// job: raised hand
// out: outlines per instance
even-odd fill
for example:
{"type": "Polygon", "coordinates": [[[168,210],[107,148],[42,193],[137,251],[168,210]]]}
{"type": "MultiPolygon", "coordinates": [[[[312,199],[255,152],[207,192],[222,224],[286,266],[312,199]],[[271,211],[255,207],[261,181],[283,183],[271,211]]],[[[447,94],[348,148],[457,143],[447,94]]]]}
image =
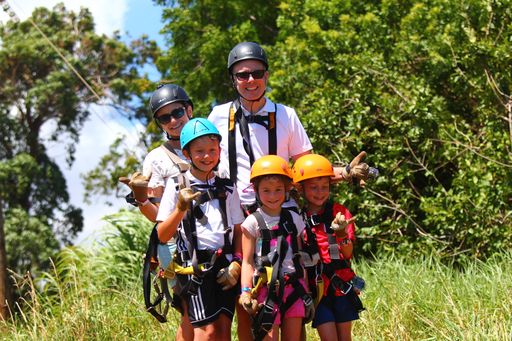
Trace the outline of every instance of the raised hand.
{"type": "Polygon", "coordinates": [[[190,188],[187,187],[180,190],[178,196],[177,206],[178,210],[182,211],[186,211],[189,207],[191,202],[201,195],[201,193],[199,192],[195,192],[190,188]]]}

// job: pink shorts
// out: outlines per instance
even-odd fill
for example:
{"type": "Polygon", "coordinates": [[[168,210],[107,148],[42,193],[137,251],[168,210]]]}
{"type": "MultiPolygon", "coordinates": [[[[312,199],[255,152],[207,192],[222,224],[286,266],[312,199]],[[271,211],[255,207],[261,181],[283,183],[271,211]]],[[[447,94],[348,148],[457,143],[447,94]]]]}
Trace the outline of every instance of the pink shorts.
{"type": "MultiPolygon", "coordinates": [[[[299,318],[305,318],[305,311],[304,304],[301,298],[298,298],[292,305],[285,313],[284,319],[296,317],[299,318]]],[[[264,303],[265,300],[268,294],[268,289],[267,285],[261,287],[257,299],[259,303],[264,303]]],[[[285,302],[288,297],[293,291],[293,285],[286,285],[284,291],[284,295],[283,302],[285,302]]],[[[274,312],[277,312],[276,318],[273,324],[280,325],[281,323],[281,318],[279,310],[277,304],[274,304],[274,312]]],[[[299,279],[299,281],[305,289],[305,284],[303,279],[299,279]]]]}

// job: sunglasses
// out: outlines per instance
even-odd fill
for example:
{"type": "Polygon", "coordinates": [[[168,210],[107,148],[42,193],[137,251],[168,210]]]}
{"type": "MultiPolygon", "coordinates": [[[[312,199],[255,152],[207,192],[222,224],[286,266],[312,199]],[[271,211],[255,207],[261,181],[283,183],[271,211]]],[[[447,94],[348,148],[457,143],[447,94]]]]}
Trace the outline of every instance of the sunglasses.
{"type": "Polygon", "coordinates": [[[181,118],[185,115],[186,111],[186,107],[183,107],[172,110],[170,113],[154,117],[161,124],[166,124],[170,122],[172,117],[173,118],[177,120],[181,118]]]}
{"type": "Polygon", "coordinates": [[[253,79],[261,79],[264,77],[266,70],[253,70],[255,71],[245,72],[241,72],[235,73],[236,78],[239,80],[248,80],[251,75],[253,79]]]}

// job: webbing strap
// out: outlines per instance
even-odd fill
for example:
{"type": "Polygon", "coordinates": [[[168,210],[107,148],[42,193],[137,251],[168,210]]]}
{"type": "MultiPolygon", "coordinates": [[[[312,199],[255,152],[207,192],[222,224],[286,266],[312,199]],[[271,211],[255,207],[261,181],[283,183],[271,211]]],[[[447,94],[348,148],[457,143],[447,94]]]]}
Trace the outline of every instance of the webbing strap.
{"type": "Polygon", "coordinates": [[[255,211],[253,214],[257,220],[260,231],[262,241],[261,250],[261,255],[262,257],[268,255],[270,251],[270,240],[272,239],[271,232],[268,228],[261,213],[259,211],[255,211]]]}
{"type": "Polygon", "coordinates": [[[150,236],[143,266],[143,294],[146,311],[153,315],[159,322],[163,323],[167,321],[166,316],[170,303],[172,300],[167,284],[167,280],[164,278],[155,278],[160,287],[158,292],[157,289],[156,282],[154,288],[157,293],[155,301],[151,303],[151,289],[154,283],[151,278],[151,267],[152,259],[157,259],[157,249],[159,241],[156,226],[155,224],[150,236]],[[159,313],[157,309],[160,305],[164,300],[164,309],[159,313]]]}
{"type": "Polygon", "coordinates": [[[318,253],[318,247],[316,235],[312,230],[312,226],[318,225],[311,222],[311,219],[308,218],[305,211],[304,210],[301,214],[301,215],[305,223],[305,230],[307,238],[307,242],[303,247],[304,251],[305,251],[311,255],[318,253]]]}
{"type": "Polygon", "coordinates": [[[228,121],[228,152],[229,158],[230,180],[236,183],[237,177],[236,144],[236,124],[238,121],[243,141],[244,148],[249,157],[251,167],[254,162],[254,158],[248,125],[250,123],[257,123],[264,126],[268,132],[268,155],[277,155],[277,140],[276,119],[277,107],[276,103],[274,112],[269,112],[267,117],[259,115],[247,117],[243,114],[239,99],[235,99],[230,107],[228,121]]]}
{"type": "MultiPolygon", "coordinates": [[[[269,230],[260,212],[257,211],[252,214],[255,216],[259,226],[262,242],[260,259],[266,258],[272,267],[272,274],[270,279],[268,279],[268,294],[263,307],[258,313],[254,320],[253,329],[255,340],[262,340],[269,331],[276,315],[272,312],[275,304],[281,306],[284,293],[285,281],[279,275],[289,246],[286,240],[287,236],[291,236],[291,246],[294,257],[293,261],[296,272],[296,276],[303,277],[303,272],[300,263],[300,257],[298,254],[297,231],[290,210],[282,209],[278,226],[278,230],[269,230]],[[272,260],[268,259],[270,251],[270,243],[271,239],[277,239],[276,251],[273,255],[272,260]]],[[[297,300],[292,296],[287,302],[293,303],[297,300]]]]}
{"type": "Polygon", "coordinates": [[[230,171],[230,180],[236,183],[237,179],[237,164],[236,159],[237,155],[236,150],[236,117],[242,114],[242,110],[238,99],[234,101],[230,107],[229,121],[228,142],[229,167],[230,171]]]}
{"type": "Polygon", "coordinates": [[[166,153],[170,159],[179,169],[181,173],[183,173],[187,171],[190,167],[190,165],[179,157],[176,152],[174,148],[170,145],[169,140],[162,145],[161,146],[161,147],[166,153]]]}
{"type": "Polygon", "coordinates": [[[215,184],[217,191],[217,195],[219,202],[224,229],[224,241],[223,250],[224,254],[232,254],[233,250],[230,238],[229,237],[231,230],[228,224],[227,213],[227,206],[226,201],[227,197],[226,188],[222,181],[218,176],[215,180],[215,184]]]}
{"type": "Polygon", "coordinates": [[[192,201],[189,205],[189,208],[183,220],[183,224],[185,233],[187,240],[187,249],[189,253],[194,271],[195,276],[200,277],[202,273],[199,268],[197,254],[198,247],[196,227],[195,218],[193,211],[193,205],[192,201]]]}
{"type": "Polygon", "coordinates": [[[272,112],[268,113],[269,122],[268,123],[269,146],[269,155],[277,155],[277,138],[276,121],[277,105],[275,105],[275,108],[274,112],[272,112]]]}
{"type": "Polygon", "coordinates": [[[284,285],[279,285],[279,294],[276,294],[277,285],[282,264],[286,256],[286,253],[288,249],[288,244],[286,241],[286,235],[281,234],[277,239],[277,244],[276,248],[277,254],[276,261],[272,265],[272,275],[270,281],[268,285],[268,295],[265,303],[271,306],[275,303],[279,304],[282,299],[284,291],[284,285]]]}
{"type": "Polygon", "coordinates": [[[282,303],[279,308],[281,316],[284,316],[285,312],[299,299],[303,297],[306,293],[305,289],[297,278],[295,278],[295,279],[285,284],[290,284],[292,285],[294,290],[292,291],[288,297],[287,296],[286,302],[282,303]]]}
{"type": "MultiPolygon", "coordinates": [[[[227,213],[227,206],[226,202],[228,189],[226,187],[228,180],[217,177],[215,179],[215,189],[209,189],[201,195],[199,201],[194,205],[192,202],[183,221],[183,225],[187,239],[187,248],[194,270],[195,276],[201,276],[198,259],[198,247],[196,225],[196,219],[200,219],[204,216],[204,212],[200,209],[199,205],[213,199],[218,199],[224,228],[224,244],[222,250],[224,255],[233,253],[232,244],[230,238],[231,229],[228,224],[227,213]]],[[[191,185],[194,189],[195,185],[191,185]]]]}

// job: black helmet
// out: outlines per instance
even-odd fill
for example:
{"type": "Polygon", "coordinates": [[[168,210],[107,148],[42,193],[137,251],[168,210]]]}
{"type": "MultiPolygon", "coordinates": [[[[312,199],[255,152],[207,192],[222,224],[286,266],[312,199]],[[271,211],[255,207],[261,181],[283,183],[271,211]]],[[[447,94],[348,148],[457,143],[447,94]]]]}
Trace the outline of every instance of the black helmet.
{"type": "Polygon", "coordinates": [[[150,102],[150,108],[153,114],[154,115],[161,108],[166,105],[176,102],[185,102],[189,104],[193,107],[192,101],[190,99],[184,89],[177,85],[173,84],[159,84],[156,90],[151,97],[150,102]]]}
{"type": "Polygon", "coordinates": [[[243,60],[257,60],[261,61],[264,65],[267,70],[268,68],[268,63],[267,58],[265,52],[261,46],[256,43],[252,42],[243,42],[236,45],[230,52],[228,58],[228,62],[227,66],[230,73],[233,66],[236,63],[243,60]]]}

